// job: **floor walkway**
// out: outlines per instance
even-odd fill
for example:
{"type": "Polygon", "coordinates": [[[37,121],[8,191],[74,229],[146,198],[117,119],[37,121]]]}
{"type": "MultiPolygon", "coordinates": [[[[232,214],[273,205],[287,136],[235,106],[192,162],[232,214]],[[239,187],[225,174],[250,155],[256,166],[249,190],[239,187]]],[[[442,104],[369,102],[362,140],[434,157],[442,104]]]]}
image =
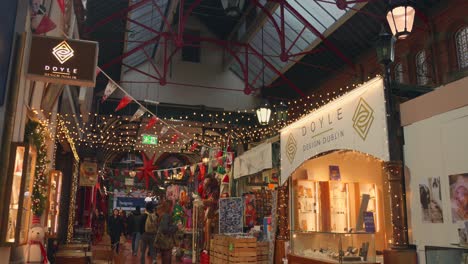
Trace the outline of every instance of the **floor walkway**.
{"type": "MultiPolygon", "coordinates": [[[[119,254],[114,256],[114,263],[117,264],[140,264],[140,255],[141,253],[139,251],[137,256],[133,256],[131,250],[131,241],[127,241],[125,244],[121,245],[119,252],[119,254]]],[[[152,264],[151,259],[150,257],[146,256],[146,260],[145,264],[152,264]]],[[[158,264],[162,264],[162,262],[159,256],[157,258],[157,262],[158,264]]],[[[174,258],[172,262],[172,263],[175,264],[177,263],[174,258]]]]}

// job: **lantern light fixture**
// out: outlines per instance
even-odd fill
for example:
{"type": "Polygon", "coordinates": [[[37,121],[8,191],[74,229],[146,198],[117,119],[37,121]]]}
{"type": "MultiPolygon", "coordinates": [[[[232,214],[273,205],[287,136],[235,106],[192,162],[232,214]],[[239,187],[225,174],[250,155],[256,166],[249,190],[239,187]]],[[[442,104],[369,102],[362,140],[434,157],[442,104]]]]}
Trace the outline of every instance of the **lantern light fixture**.
{"type": "Polygon", "coordinates": [[[237,17],[241,15],[245,2],[245,0],[221,0],[221,3],[227,15],[228,16],[233,17],[237,17]]]}
{"type": "Polygon", "coordinates": [[[389,9],[387,13],[387,21],[389,25],[394,36],[398,39],[405,39],[411,32],[413,27],[415,16],[415,8],[411,0],[388,0],[389,9]]]}
{"type": "Polygon", "coordinates": [[[384,26],[382,26],[382,29],[379,35],[379,37],[376,43],[377,58],[378,58],[380,64],[387,65],[391,64],[394,60],[395,53],[394,48],[396,40],[394,36],[386,31],[384,26]]]}
{"type": "Polygon", "coordinates": [[[276,107],[276,114],[277,122],[284,122],[288,120],[288,108],[286,104],[282,102],[280,102],[276,107]]]}
{"type": "Polygon", "coordinates": [[[267,100],[264,100],[261,104],[256,110],[256,114],[260,125],[268,125],[270,121],[272,111],[270,105],[267,100]]]}

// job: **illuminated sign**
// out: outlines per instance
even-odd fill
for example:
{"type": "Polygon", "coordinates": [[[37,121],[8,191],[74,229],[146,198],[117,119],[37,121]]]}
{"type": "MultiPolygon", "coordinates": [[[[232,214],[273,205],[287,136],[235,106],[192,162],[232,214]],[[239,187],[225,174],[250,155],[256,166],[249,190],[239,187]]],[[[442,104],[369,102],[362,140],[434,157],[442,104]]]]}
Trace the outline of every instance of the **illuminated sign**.
{"type": "Polygon", "coordinates": [[[94,87],[95,85],[98,50],[98,46],[97,42],[57,38],[41,36],[32,36],[30,47],[29,60],[27,71],[27,76],[29,79],[47,82],[73,85],[89,87],[94,87]]]}
{"type": "Polygon", "coordinates": [[[151,145],[157,145],[158,143],[158,137],[155,135],[151,135],[143,134],[142,137],[142,144],[151,145]]]}

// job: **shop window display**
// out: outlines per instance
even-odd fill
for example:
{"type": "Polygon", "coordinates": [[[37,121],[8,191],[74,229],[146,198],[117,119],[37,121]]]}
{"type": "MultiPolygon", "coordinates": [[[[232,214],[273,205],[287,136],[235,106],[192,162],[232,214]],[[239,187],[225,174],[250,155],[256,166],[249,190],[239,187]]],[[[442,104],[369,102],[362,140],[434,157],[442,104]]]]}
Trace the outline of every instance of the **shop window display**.
{"type": "Polygon", "coordinates": [[[6,228],[1,228],[6,231],[2,236],[2,241],[5,243],[12,243],[21,245],[26,243],[28,239],[28,233],[31,216],[31,199],[34,177],[36,158],[36,152],[34,148],[26,145],[18,144],[13,144],[11,166],[9,166],[12,170],[8,180],[7,184],[12,186],[8,195],[9,199],[9,206],[8,213],[4,216],[7,224],[6,228]]]}
{"type": "Polygon", "coordinates": [[[58,230],[58,226],[59,206],[60,199],[61,195],[62,177],[62,173],[59,171],[52,171],[50,174],[49,193],[48,197],[49,201],[49,205],[47,209],[47,226],[49,235],[52,236],[56,235],[58,230]]]}
{"type": "Polygon", "coordinates": [[[381,252],[386,246],[384,229],[381,223],[384,219],[383,201],[380,197],[384,189],[383,182],[384,173],[381,161],[357,152],[343,151],[337,151],[305,162],[292,176],[290,210],[292,216],[291,221],[291,263],[376,263],[383,257],[376,252],[381,252]]]}

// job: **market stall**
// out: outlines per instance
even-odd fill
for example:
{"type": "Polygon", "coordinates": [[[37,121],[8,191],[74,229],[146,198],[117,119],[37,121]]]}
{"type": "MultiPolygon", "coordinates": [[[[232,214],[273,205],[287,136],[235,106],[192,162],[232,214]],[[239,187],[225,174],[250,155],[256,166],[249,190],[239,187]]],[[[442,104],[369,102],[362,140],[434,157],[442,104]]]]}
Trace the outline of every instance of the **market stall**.
{"type": "Polygon", "coordinates": [[[394,211],[390,205],[398,206],[398,199],[391,201],[389,195],[383,195],[390,191],[389,177],[390,173],[389,153],[383,83],[382,78],[375,78],[336,100],[322,107],[283,129],[281,133],[281,183],[289,182],[290,190],[289,218],[290,224],[290,251],[288,256],[290,263],[375,263],[382,258],[383,251],[398,242],[391,239],[396,229],[392,229],[391,215],[394,211]]]}

